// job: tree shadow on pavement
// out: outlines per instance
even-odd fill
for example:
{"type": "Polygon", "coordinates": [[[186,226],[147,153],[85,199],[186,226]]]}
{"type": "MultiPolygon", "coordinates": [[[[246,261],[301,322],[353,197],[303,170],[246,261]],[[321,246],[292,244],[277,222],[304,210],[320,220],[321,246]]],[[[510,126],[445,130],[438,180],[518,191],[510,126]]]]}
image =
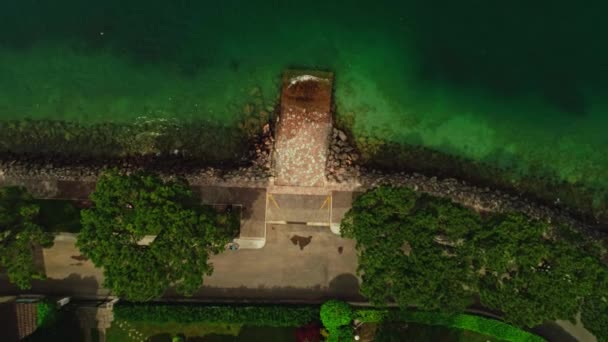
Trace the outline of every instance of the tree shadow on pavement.
{"type": "MultiPolygon", "coordinates": [[[[268,301],[287,302],[322,302],[326,300],[336,298],[349,301],[365,301],[365,299],[359,292],[359,281],[357,277],[352,274],[345,273],[337,276],[330,281],[328,286],[317,285],[308,287],[281,286],[267,287],[263,286],[255,287],[249,287],[243,286],[235,288],[224,288],[204,286],[193,296],[193,299],[215,301],[259,301],[264,302],[268,301]]],[[[176,294],[174,290],[169,290],[162,299],[167,300],[179,298],[176,294]]]]}
{"type": "Polygon", "coordinates": [[[94,276],[83,277],[77,273],[72,273],[67,278],[59,279],[33,280],[31,289],[27,290],[20,290],[14,285],[8,282],[7,277],[0,277],[0,294],[5,295],[38,294],[64,296],[77,296],[90,297],[105,296],[109,294],[109,291],[101,288],[101,285],[94,276]]]}
{"type": "Polygon", "coordinates": [[[550,322],[543,324],[532,329],[532,332],[550,341],[573,342],[577,342],[578,340],[560,326],[554,322],[550,322]]]}

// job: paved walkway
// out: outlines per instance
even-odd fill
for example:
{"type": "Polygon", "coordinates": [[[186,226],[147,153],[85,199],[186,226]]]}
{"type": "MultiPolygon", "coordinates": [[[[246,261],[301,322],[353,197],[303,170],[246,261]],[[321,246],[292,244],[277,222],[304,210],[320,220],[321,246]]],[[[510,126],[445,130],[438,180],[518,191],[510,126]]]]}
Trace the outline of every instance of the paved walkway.
{"type": "MultiPolygon", "coordinates": [[[[358,281],[356,277],[357,259],[354,247],[354,241],[342,238],[332,233],[326,228],[311,227],[302,225],[269,225],[266,246],[258,250],[249,250],[227,251],[210,259],[214,266],[214,275],[204,278],[204,286],[194,297],[202,299],[298,301],[317,300],[334,297],[355,300],[361,299],[358,294],[358,281]]],[[[44,264],[48,279],[44,281],[34,281],[32,290],[28,293],[59,295],[70,294],[77,297],[89,298],[109,296],[109,291],[101,287],[103,280],[103,270],[94,267],[90,261],[84,259],[75,247],[73,239],[65,239],[44,252],[44,264]]],[[[0,292],[6,294],[16,294],[20,292],[4,278],[0,278],[0,292]]]]}

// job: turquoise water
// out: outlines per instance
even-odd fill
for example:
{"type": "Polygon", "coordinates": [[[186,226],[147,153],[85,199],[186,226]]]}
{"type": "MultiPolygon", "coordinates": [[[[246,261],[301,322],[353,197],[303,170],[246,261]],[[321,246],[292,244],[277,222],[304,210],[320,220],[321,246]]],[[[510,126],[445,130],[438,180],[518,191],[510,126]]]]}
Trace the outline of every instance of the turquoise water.
{"type": "Polygon", "coordinates": [[[250,1],[116,1],[91,2],[78,0],[52,1],[22,0],[3,3],[0,13],[0,118],[60,119],[84,122],[129,121],[144,117],[208,120],[236,126],[257,87],[263,95],[264,107],[275,103],[281,70],[291,67],[328,69],[336,72],[335,95],[338,117],[353,117],[354,135],[377,137],[395,142],[421,145],[463,157],[516,168],[523,174],[541,169],[568,183],[579,183],[593,187],[608,187],[608,112],[608,46],[605,41],[608,23],[603,17],[608,7],[604,1],[587,1],[584,5],[563,1],[514,1],[502,3],[483,1],[250,1]]]}

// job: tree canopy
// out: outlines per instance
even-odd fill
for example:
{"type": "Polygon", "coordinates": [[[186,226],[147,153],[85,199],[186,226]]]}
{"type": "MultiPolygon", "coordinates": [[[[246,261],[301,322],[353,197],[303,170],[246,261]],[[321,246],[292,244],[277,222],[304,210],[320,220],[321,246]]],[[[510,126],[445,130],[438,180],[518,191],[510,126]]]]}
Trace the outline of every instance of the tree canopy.
{"type": "Polygon", "coordinates": [[[599,342],[608,342],[608,274],[604,273],[597,284],[593,294],[585,298],[582,307],[581,316],[581,320],[585,328],[594,334],[597,338],[599,342]]]}
{"type": "Polygon", "coordinates": [[[168,287],[174,286],[179,294],[190,295],[202,285],[203,276],[212,274],[213,267],[208,261],[209,253],[219,253],[235,234],[238,227],[238,221],[230,220],[226,221],[211,208],[197,206],[187,182],[180,180],[163,181],[158,176],[147,174],[122,175],[115,171],[110,171],[101,176],[91,197],[94,207],[82,211],[82,228],[77,244],[83,254],[92,260],[95,265],[104,269],[104,285],[117,295],[133,301],[145,301],[162,295],[168,287]],[[145,237],[150,241],[143,243],[145,237]]]}
{"type": "Polygon", "coordinates": [[[0,191],[0,270],[7,273],[10,281],[22,289],[31,289],[31,279],[45,279],[45,274],[36,268],[34,254],[35,248],[42,247],[48,248],[53,245],[53,238],[52,234],[45,232],[42,227],[36,224],[36,219],[39,209],[25,189],[20,187],[2,187],[0,191]]]}
{"type": "Polygon", "coordinates": [[[461,207],[454,206],[444,201],[434,201],[426,196],[419,196],[407,189],[382,187],[361,196],[353,204],[353,208],[347,214],[342,224],[342,236],[356,239],[359,252],[359,270],[363,280],[360,292],[376,304],[382,304],[393,300],[404,307],[414,305],[427,310],[444,310],[458,312],[470,304],[476,287],[473,273],[466,255],[458,246],[467,229],[478,230],[479,219],[461,207]]]}
{"type": "MultiPolygon", "coordinates": [[[[342,236],[356,239],[359,258],[359,272],[362,278],[361,292],[377,305],[393,301],[405,308],[414,305],[420,309],[452,313],[462,311],[477,298],[483,306],[503,313],[505,320],[519,326],[531,327],[548,320],[573,319],[594,292],[594,287],[607,272],[606,266],[601,263],[597,246],[572,228],[551,225],[516,213],[488,215],[483,218],[477,213],[448,200],[415,193],[407,188],[380,187],[364,194],[355,200],[342,225],[342,236]]],[[[596,312],[597,304],[589,312],[596,312]]]]}

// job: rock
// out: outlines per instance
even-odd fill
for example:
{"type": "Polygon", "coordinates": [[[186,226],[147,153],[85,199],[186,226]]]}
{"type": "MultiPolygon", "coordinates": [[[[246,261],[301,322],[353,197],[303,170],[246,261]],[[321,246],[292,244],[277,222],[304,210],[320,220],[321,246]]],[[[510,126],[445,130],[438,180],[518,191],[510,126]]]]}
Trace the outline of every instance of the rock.
{"type": "Polygon", "coordinates": [[[330,148],[337,154],[339,154],[341,151],[340,147],[339,147],[335,145],[334,145],[330,148]]]}
{"type": "Polygon", "coordinates": [[[347,139],[347,137],[345,133],[339,130],[335,130],[337,131],[337,135],[340,140],[342,141],[346,141],[347,139]]]}

